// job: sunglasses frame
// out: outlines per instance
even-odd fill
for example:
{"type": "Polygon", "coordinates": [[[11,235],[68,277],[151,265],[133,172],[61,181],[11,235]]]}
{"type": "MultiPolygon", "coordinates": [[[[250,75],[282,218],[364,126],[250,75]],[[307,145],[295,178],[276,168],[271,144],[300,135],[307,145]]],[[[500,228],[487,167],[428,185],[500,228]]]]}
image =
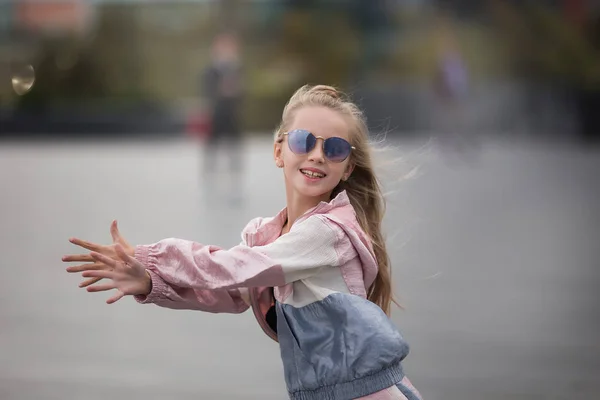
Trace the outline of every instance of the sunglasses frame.
{"type": "MultiPolygon", "coordinates": [[[[315,135],[311,132],[306,130],[300,129],[294,129],[296,130],[289,131],[281,134],[280,142],[283,141],[283,136],[288,136],[291,132],[298,131],[303,131],[307,132],[315,137],[316,140],[321,139],[322,139],[322,149],[325,154],[325,148],[324,150],[325,142],[325,141],[330,138],[323,138],[325,137],[315,135]]],[[[352,150],[356,150],[356,148],[350,144],[347,140],[339,137],[335,137],[337,138],[346,141],[350,146],[351,151],[350,152],[347,157],[340,161],[333,161],[326,157],[325,158],[331,162],[337,163],[339,162],[343,162],[351,156],[352,150]]],[[[295,153],[291,148],[290,146],[290,150],[295,153]]],[[[310,153],[314,148],[309,151],[310,153]]],[[[288,148],[289,146],[289,140],[288,142],[288,148]]],[[[303,154],[308,154],[308,152],[306,153],[303,154]]]]}

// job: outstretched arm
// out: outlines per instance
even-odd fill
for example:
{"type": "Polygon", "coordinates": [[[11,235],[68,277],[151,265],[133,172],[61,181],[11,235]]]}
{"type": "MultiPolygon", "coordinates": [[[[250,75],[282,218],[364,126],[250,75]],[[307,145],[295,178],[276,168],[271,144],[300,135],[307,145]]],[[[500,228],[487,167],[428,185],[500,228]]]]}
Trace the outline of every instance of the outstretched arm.
{"type": "MultiPolygon", "coordinates": [[[[164,307],[176,309],[189,309],[220,313],[241,313],[249,308],[248,301],[244,299],[244,295],[239,289],[223,290],[199,290],[184,288],[166,284],[156,273],[150,272],[142,264],[139,269],[146,273],[135,276],[142,284],[140,291],[148,295],[140,295],[138,302],[152,302],[164,307]]],[[[114,264],[121,262],[133,264],[134,259],[128,260],[125,255],[134,256],[135,252],[135,247],[129,244],[120,234],[116,220],[111,223],[110,230],[114,243],[106,246],[75,238],[68,239],[71,243],[98,254],[106,256],[111,265],[99,260],[99,256],[94,257],[90,254],[73,254],[62,257],[63,262],[85,262],[82,264],[68,267],[67,271],[71,273],[83,272],[84,277],[89,277],[95,274],[90,271],[115,271],[114,264]],[[120,255],[117,250],[117,245],[121,246],[123,251],[120,255]]],[[[96,275],[79,284],[80,288],[89,287],[89,291],[109,290],[113,287],[115,282],[90,286],[100,281],[104,278],[96,275]]],[[[112,303],[117,301],[124,295],[120,290],[117,295],[110,298],[107,302],[112,303]]],[[[134,272],[133,267],[122,271],[134,272]]]]}
{"type": "Polygon", "coordinates": [[[217,247],[180,239],[166,239],[154,244],[136,247],[135,257],[145,268],[159,276],[167,285],[198,290],[228,290],[240,288],[281,286],[312,275],[324,266],[337,266],[339,262],[335,246],[339,241],[341,233],[319,216],[312,216],[294,226],[290,232],[282,236],[272,243],[264,246],[249,247],[242,244],[227,250],[217,247]]]}
{"type": "Polygon", "coordinates": [[[95,251],[90,254],[96,265],[104,265],[103,269],[91,268],[81,270],[85,278],[104,278],[112,280],[108,283],[89,286],[87,290],[93,292],[117,289],[119,293],[108,300],[111,304],[126,295],[135,295],[137,301],[143,303],[154,303],[163,307],[195,309],[213,312],[228,312],[237,313],[245,311],[248,307],[243,294],[248,288],[280,286],[315,275],[321,268],[338,266],[340,262],[337,249],[344,232],[328,223],[325,218],[315,215],[294,225],[290,231],[272,243],[264,246],[249,247],[242,244],[227,250],[217,247],[180,239],[166,239],[154,244],[135,247],[135,257],[126,254],[120,245],[116,245],[118,260],[95,251]]]}

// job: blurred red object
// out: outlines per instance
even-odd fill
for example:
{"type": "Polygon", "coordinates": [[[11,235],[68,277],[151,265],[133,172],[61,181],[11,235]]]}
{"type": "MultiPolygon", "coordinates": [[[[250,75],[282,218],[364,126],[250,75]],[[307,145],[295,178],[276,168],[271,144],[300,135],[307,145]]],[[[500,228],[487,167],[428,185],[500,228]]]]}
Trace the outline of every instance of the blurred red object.
{"type": "Polygon", "coordinates": [[[203,140],[207,139],[210,135],[212,125],[212,121],[208,113],[204,111],[199,112],[191,113],[188,118],[186,126],[186,134],[191,137],[196,139],[203,140]]]}
{"type": "Polygon", "coordinates": [[[18,0],[14,6],[14,23],[18,26],[25,29],[36,32],[40,31],[47,32],[65,33],[70,32],[82,33],[91,28],[95,12],[95,5],[89,3],[85,0],[58,0],[50,1],[28,0],[18,0]]]}

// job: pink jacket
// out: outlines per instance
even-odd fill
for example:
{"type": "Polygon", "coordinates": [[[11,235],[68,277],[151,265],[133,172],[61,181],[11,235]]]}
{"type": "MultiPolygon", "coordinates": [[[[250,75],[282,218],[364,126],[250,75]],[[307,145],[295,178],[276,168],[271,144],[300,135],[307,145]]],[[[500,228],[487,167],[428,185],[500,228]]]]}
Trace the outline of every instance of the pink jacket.
{"type": "Polygon", "coordinates": [[[322,202],[298,219],[287,234],[280,235],[287,216],[285,209],[272,218],[257,218],[251,221],[242,232],[242,243],[228,250],[179,239],[166,239],[152,245],[136,246],[135,257],[147,267],[152,279],[152,292],[147,296],[136,296],[137,301],[177,309],[191,309],[211,312],[241,313],[251,306],[262,329],[272,338],[279,341],[289,396],[295,400],[351,399],[378,394],[379,398],[418,400],[418,394],[404,376],[401,363],[408,353],[408,345],[381,309],[366,299],[366,290],[373,283],[377,273],[377,265],[369,239],[359,225],[353,208],[345,192],[328,202],[322,202]],[[397,397],[381,397],[382,391],[400,393],[397,397]],[[270,309],[277,322],[268,323],[266,316],[270,309]]]}

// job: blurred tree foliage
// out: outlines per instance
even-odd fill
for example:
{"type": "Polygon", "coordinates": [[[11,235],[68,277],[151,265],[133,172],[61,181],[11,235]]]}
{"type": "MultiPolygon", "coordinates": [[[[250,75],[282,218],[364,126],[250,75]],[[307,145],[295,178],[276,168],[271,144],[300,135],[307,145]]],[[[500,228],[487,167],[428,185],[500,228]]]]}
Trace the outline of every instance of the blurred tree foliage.
{"type": "Polygon", "coordinates": [[[59,40],[47,40],[39,44],[40,51],[34,64],[35,68],[36,80],[30,92],[18,98],[18,106],[30,110],[45,111],[55,107],[75,104],[79,101],[101,97],[108,92],[108,86],[103,79],[104,74],[100,65],[94,62],[94,58],[88,51],[80,48],[77,39],[63,39],[59,40]]]}
{"type": "Polygon", "coordinates": [[[558,11],[532,2],[488,0],[486,12],[478,12],[476,16],[442,17],[432,9],[401,7],[389,0],[303,1],[273,0],[256,3],[237,0],[228,0],[221,3],[168,3],[105,4],[98,7],[98,20],[92,38],[41,39],[36,63],[37,81],[31,92],[19,98],[22,106],[42,108],[59,104],[71,104],[109,108],[122,107],[148,101],[170,106],[199,97],[198,78],[208,60],[211,39],[218,30],[225,28],[237,30],[241,38],[248,99],[244,112],[247,130],[262,130],[276,125],[285,102],[296,88],[305,83],[328,83],[350,90],[360,85],[388,85],[403,81],[425,85],[432,79],[441,45],[452,35],[466,60],[472,77],[490,78],[511,73],[533,79],[559,80],[578,86],[600,86],[600,69],[597,41],[599,30],[581,30],[569,24],[558,11]]]}
{"type": "Polygon", "coordinates": [[[135,104],[145,97],[139,82],[140,59],[137,51],[134,21],[135,15],[132,9],[120,8],[116,13],[113,5],[108,5],[100,16],[94,36],[88,37],[70,36],[40,37],[36,45],[38,49],[34,65],[36,72],[36,83],[28,94],[19,98],[19,107],[41,110],[64,106],[76,108],[81,107],[92,108],[120,107],[135,104]]]}
{"type": "Polygon", "coordinates": [[[600,49],[597,36],[597,21],[592,20],[580,27],[566,19],[561,9],[547,7],[535,2],[524,2],[517,4],[512,4],[499,0],[489,1],[491,15],[495,21],[498,32],[510,50],[514,73],[530,79],[553,81],[579,88],[600,88],[600,49]]]}

